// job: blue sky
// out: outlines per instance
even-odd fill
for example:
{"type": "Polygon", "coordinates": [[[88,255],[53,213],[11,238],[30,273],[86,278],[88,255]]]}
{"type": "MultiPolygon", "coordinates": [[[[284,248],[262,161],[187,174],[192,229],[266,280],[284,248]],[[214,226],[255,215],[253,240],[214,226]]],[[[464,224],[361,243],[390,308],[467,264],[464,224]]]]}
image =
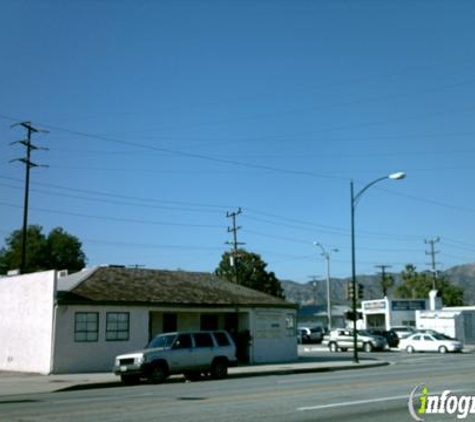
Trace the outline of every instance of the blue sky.
{"type": "Polygon", "coordinates": [[[409,262],[424,270],[430,261],[424,239],[439,237],[437,261],[441,269],[473,261],[475,250],[475,198],[472,193],[475,147],[475,5],[470,1],[269,1],[180,0],[170,1],[19,1],[3,1],[0,17],[1,54],[0,79],[0,236],[4,238],[22,223],[24,166],[8,161],[25,155],[20,145],[9,145],[25,135],[20,128],[9,128],[16,121],[28,121],[50,133],[34,136],[33,143],[50,149],[33,153],[33,161],[50,167],[32,169],[29,223],[42,225],[46,232],[59,225],[82,240],[89,265],[110,264],[139,265],[154,268],[213,271],[231,239],[226,214],[241,207],[239,239],[248,250],[259,253],[279,278],[305,282],[313,275],[325,277],[325,264],[313,242],[340,249],[332,258],[332,276],[350,276],[350,180],[358,190],[373,180],[396,171],[407,171],[407,178],[400,182],[384,181],[364,193],[356,213],[357,273],[374,274],[376,265],[387,264],[396,272],[409,262]]]}

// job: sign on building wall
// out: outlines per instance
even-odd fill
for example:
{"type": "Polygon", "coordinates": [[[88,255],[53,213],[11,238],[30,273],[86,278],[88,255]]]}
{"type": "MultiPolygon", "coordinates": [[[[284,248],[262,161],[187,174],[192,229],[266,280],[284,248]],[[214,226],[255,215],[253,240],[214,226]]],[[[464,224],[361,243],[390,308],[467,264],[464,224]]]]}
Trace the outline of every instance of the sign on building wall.
{"type": "Polygon", "coordinates": [[[256,313],[256,329],[255,334],[257,338],[280,338],[285,336],[286,325],[282,313],[256,313]]]}
{"type": "Polygon", "coordinates": [[[392,300],[391,303],[391,307],[392,311],[408,311],[425,310],[426,308],[426,301],[424,300],[392,300]]]}
{"type": "Polygon", "coordinates": [[[384,313],[386,309],[386,300],[382,300],[366,301],[362,303],[363,307],[363,311],[366,313],[384,313]]]}

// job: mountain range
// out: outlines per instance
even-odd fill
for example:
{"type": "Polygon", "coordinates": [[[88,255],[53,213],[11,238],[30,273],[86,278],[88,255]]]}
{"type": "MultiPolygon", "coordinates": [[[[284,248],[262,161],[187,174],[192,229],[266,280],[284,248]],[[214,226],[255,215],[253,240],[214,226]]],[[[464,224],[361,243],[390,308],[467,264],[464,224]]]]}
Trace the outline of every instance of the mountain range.
{"type": "MultiPolygon", "coordinates": [[[[314,304],[321,305],[326,303],[326,280],[311,281],[304,283],[300,283],[288,280],[281,280],[281,284],[284,290],[286,299],[292,302],[302,305],[307,305],[314,304]]],[[[469,263],[449,268],[441,273],[456,286],[461,287],[464,291],[464,300],[466,305],[475,305],[475,263],[469,263]]],[[[357,282],[364,285],[364,300],[383,298],[383,295],[380,282],[382,276],[378,275],[357,275],[357,282]]],[[[332,303],[337,304],[347,304],[350,302],[346,300],[346,285],[352,278],[331,278],[331,293],[332,303]]],[[[401,273],[388,273],[394,277],[395,284],[389,291],[389,297],[396,286],[401,283],[401,273]]]]}

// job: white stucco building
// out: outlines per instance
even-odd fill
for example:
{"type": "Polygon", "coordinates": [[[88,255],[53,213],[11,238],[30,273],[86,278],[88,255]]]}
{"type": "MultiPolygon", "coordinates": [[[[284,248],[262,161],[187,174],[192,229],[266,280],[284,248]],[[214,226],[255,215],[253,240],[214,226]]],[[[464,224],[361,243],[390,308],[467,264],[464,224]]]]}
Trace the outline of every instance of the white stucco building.
{"type": "Polygon", "coordinates": [[[382,299],[363,301],[361,309],[363,317],[363,328],[380,328],[388,330],[395,326],[416,326],[416,311],[429,309],[429,301],[424,299],[389,299],[385,297],[382,299]]]}
{"type": "Polygon", "coordinates": [[[136,269],[116,267],[96,267],[63,277],[52,271],[0,278],[0,370],[49,373],[109,371],[117,354],[141,348],[154,336],[163,332],[204,329],[227,329],[237,341],[239,357],[254,363],[294,361],[297,357],[296,320],[296,306],[283,300],[219,279],[208,273],[136,269]]]}
{"type": "Polygon", "coordinates": [[[466,344],[475,344],[475,306],[461,306],[457,307],[445,307],[441,309],[426,311],[416,311],[416,327],[419,329],[431,329],[447,335],[447,336],[458,339],[466,344]]]}

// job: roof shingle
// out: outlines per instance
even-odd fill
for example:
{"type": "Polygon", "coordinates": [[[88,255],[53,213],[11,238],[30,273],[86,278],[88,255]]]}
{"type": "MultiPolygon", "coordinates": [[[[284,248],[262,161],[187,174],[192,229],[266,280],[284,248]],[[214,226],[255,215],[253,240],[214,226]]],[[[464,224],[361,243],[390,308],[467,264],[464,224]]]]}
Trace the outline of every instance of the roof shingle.
{"type": "Polygon", "coordinates": [[[63,292],[57,297],[60,302],[91,302],[112,303],[176,305],[189,306],[198,305],[217,306],[221,305],[258,306],[270,306],[295,308],[294,304],[278,298],[220,279],[211,273],[176,271],[106,267],[99,267],[93,271],[85,271],[82,280],[79,273],[59,279],[58,290],[63,292]]]}

